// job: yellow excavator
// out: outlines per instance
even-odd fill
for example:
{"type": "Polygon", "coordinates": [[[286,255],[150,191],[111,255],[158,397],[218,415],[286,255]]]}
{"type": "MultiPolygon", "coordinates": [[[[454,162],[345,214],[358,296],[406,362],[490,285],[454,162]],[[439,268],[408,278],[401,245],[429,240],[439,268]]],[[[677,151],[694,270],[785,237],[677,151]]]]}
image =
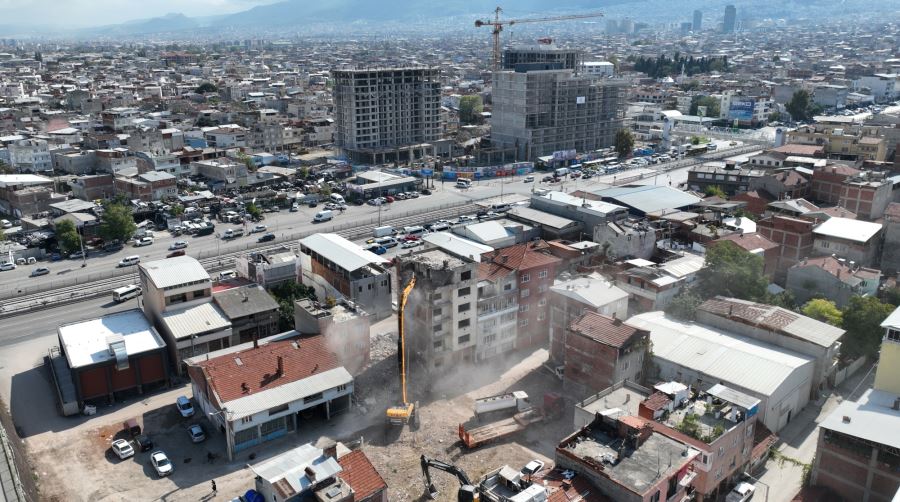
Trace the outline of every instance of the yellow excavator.
{"type": "Polygon", "coordinates": [[[402,403],[387,409],[386,414],[387,419],[390,424],[401,426],[405,424],[416,425],[418,418],[418,403],[412,403],[408,401],[407,388],[408,357],[406,346],[404,320],[404,312],[408,297],[415,286],[416,280],[414,275],[409,282],[402,290],[398,304],[398,350],[401,386],[402,398],[402,403]]]}

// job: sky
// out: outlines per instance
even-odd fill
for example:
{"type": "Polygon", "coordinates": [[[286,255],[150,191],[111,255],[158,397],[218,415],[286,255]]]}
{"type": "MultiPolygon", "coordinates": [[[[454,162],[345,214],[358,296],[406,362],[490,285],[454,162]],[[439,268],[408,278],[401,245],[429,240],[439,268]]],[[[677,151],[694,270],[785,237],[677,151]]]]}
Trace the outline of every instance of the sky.
{"type": "Polygon", "coordinates": [[[13,24],[40,25],[45,24],[78,27],[94,26],[119,23],[132,20],[162,16],[168,13],[182,13],[189,16],[207,16],[241,11],[259,5],[276,2],[278,0],[0,0],[0,24],[13,24]]]}

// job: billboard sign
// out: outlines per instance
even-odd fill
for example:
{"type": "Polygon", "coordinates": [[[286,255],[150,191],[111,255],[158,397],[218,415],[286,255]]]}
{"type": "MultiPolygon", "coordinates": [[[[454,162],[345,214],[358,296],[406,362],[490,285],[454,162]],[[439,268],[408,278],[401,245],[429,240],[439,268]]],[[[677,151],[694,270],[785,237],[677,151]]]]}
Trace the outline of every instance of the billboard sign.
{"type": "Polygon", "coordinates": [[[577,150],[563,150],[561,151],[557,151],[553,152],[553,161],[563,161],[575,159],[577,155],[577,150]]]}
{"type": "Polygon", "coordinates": [[[728,114],[728,118],[731,120],[746,121],[748,122],[753,120],[754,102],[751,100],[736,100],[731,102],[728,114]]]}

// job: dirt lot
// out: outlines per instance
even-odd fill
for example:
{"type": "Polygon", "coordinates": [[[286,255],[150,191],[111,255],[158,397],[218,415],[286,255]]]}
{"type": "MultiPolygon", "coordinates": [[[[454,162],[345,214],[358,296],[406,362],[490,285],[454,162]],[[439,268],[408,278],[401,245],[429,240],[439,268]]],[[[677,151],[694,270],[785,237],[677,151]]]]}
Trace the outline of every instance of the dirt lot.
{"type": "MultiPolygon", "coordinates": [[[[384,424],[384,409],[397,399],[396,364],[392,337],[373,333],[373,365],[356,379],[356,403],[351,411],[332,420],[305,427],[293,435],[251,451],[241,452],[232,462],[226,459],[224,436],[201,417],[182,419],[173,405],[176,396],[189,393],[189,388],[180,388],[99,410],[101,415],[73,419],[69,428],[58,428],[27,438],[26,443],[34,464],[43,501],[228,500],[253,487],[253,475],[245,467],[307,442],[333,437],[348,444],[359,443],[388,484],[390,500],[421,500],[423,485],[418,461],[421,454],[460,465],[473,479],[506,463],[517,469],[533,458],[543,458],[550,467],[556,442],[571,431],[572,412],[554,421],[537,424],[517,437],[469,451],[457,439],[457,424],[471,419],[473,399],[510,390],[525,390],[538,403],[546,391],[559,390],[560,382],[539,367],[548,354],[544,350],[516,355],[505,361],[494,361],[489,367],[460,370],[429,389],[412,388],[412,399],[421,401],[421,425],[418,430],[390,428],[384,424]],[[157,447],[165,451],[175,465],[175,472],[168,478],[158,479],[149,463],[148,451],[120,462],[108,447],[121,433],[123,420],[136,416],[157,447]],[[209,437],[204,443],[192,444],[185,429],[192,423],[202,423],[209,437]],[[212,496],[209,480],[217,479],[218,496],[212,496]]],[[[455,500],[456,480],[443,472],[432,473],[440,491],[439,500],[455,500]]]]}

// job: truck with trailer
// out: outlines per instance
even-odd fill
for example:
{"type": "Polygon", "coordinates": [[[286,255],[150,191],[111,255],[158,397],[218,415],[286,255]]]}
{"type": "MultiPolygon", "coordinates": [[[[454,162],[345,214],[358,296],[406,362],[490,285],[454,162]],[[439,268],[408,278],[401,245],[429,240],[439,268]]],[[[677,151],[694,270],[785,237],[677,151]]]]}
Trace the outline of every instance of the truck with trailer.
{"type": "Polygon", "coordinates": [[[485,425],[470,427],[465,424],[458,424],[458,436],[463,444],[470,449],[511,436],[524,430],[536,423],[557,417],[561,414],[564,407],[563,398],[557,393],[546,393],[544,397],[543,407],[531,407],[512,416],[485,425]]]}
{"type": "Polygon", "coordinates": [[[516,391],[505,394],[481,398],[475,400],[474,408],[475,416],[479,417],[492,412],[508,411],[521,412],[530,408],[531,406],[527,393],[523,391],[516,391]]]}

